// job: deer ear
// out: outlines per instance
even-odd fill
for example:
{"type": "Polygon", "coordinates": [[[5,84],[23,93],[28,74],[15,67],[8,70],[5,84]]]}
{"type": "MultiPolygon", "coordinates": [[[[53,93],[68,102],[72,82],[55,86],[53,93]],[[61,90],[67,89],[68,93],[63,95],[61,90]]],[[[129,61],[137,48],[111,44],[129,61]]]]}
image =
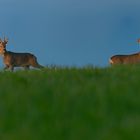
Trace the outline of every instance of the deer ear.
{"type": "Polygon", "coordinates": [[[0,42],[1,44],[2,40],[0,37],[0,42]]]}

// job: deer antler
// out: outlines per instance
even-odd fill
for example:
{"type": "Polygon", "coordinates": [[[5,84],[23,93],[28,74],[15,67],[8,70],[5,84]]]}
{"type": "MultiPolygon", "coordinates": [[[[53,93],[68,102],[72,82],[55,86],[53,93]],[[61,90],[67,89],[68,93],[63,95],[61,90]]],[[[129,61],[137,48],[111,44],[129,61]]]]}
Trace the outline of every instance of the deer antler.
{"type": "Polygon", "coordinates": [[[8,38],[5,38],[4,36],[4,42],[7,43],[8,43],[8,38]]]}

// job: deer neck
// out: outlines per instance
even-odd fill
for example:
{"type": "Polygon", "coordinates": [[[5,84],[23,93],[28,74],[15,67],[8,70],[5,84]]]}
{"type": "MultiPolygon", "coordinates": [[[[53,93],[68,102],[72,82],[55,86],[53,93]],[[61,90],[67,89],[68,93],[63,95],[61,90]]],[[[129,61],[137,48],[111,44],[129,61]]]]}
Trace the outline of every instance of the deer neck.
{"type": "Polygon", "coordinates": [[[4,58],[8,53],[8,52],[5,48],[3,55],[4,58]]]}

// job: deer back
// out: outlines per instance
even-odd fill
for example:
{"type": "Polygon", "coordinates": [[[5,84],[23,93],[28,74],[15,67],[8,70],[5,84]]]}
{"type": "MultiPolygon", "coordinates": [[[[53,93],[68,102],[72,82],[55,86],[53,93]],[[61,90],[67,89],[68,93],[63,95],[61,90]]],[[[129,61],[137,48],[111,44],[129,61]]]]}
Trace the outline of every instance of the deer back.
{"type": "Polygon", "coordinates": [[[136,54],[124,55],[115,55],[110,58],[110,61],[109,59],[110,64],[114,65],[115,64],[135,64],[140,63],[140,53],[134,53],[136,54]]]}
{"type": "Polygon", "coordinates": [[[7,52],[4,56],[4,63],[8,65],[19,66],[30,65],[31,61],[33,61],[33,60],[35,56],[29,53],[16,53],[8,51],[7,52]]]}

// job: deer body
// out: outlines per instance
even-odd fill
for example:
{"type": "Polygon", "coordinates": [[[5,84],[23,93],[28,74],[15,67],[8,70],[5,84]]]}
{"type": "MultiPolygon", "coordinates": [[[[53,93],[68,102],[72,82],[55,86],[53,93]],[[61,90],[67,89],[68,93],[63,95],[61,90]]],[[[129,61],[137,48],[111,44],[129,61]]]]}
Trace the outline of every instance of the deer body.
{"type": "Polygon", "coordinates": [[[3,61],[5,65],[5,69],[11,69],[13,72],[15,66],[16,67],[24,67],[25,69],[29,69],[30,66],[37,68],[43,68],[43,65],[42,67],[39,63],[38,65],[37,59],[33,54],[29,53],[17,53],[9,51],[6,50],[6,45],[8,41],[7,40],[1,41],[0,39],[0,53],[3,57],[3,61]]]}
{"type": "Polygon", "coordinates": [[[140,64],[140,53],[134,53],[136,54],[124,55],[115,55],[111,57],[109,61],[110,63],[110,64],[114,65],[119,64],[140,64]]]}

